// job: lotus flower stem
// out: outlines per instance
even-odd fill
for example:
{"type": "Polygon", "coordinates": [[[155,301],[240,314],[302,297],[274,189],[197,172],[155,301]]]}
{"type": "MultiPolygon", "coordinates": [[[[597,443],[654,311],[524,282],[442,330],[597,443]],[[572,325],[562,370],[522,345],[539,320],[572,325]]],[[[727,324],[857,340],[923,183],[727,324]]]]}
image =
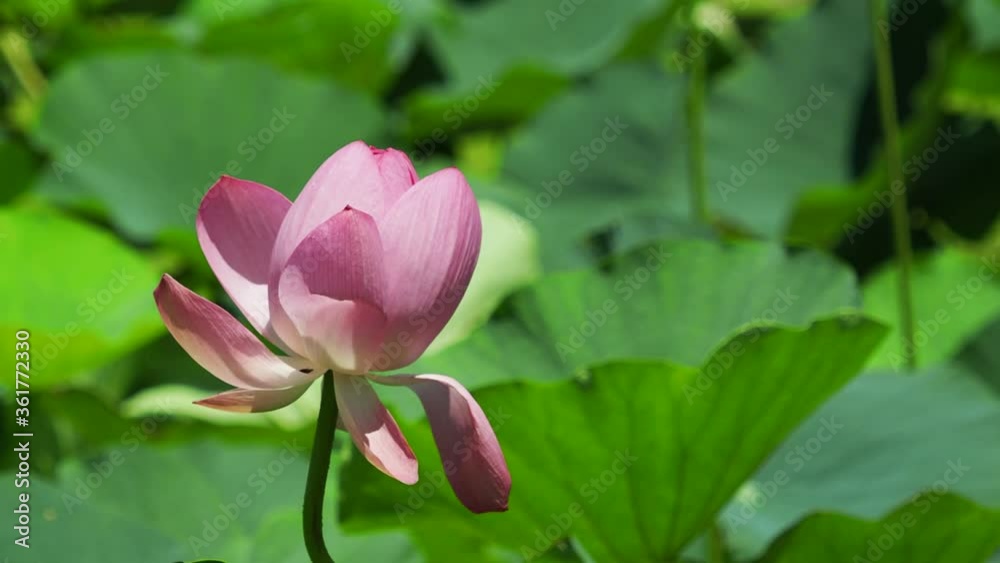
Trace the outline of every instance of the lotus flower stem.
{"type": "Polygon", "coordinates": [[[886,16],[887,8],[884,0],[870,0],[871,13],[870,24],[875,53],[879,99],[889,183],[897,194],[895,186],[899,185],[898,195],[891,208],[891,215],[897,259],[899,263],[898,292],[901,331],[904,342],[903,348],[908,368],[912,370],[916,367],[916,351],[913,346],[915,331],[911,283],[912,261],[912,251],[906,189],[903,177],[901,137],[896,104],[896,97],[888,27],[878,25],[886,16]]]}
{"type": "MultiPolygon", "coordinates": [[[[686,115],[688,134],[688,144],[690,188],[692,215],[697,219],[706,223],[710,222],[710,215],[706,196],[707,184],[705,169],[704,122],[704,102],[708,55],[707,50],[692,57],[686,102],[686,115]]],[[[697,0],[688,0],[685,9],[689,35],[697,42],[697,29],[694,16],[697,0]]]]}
{"type": "Polygon", "coordinates": [[[322,513],[323,503],[338,415],[338,407],[335,398],[333,376],[330,371],[323,376],[321,402],[308,473],[303,509],[303,529],[306,548],[312,563],[334,563],[328,551],[323,538],[322,513]]]}

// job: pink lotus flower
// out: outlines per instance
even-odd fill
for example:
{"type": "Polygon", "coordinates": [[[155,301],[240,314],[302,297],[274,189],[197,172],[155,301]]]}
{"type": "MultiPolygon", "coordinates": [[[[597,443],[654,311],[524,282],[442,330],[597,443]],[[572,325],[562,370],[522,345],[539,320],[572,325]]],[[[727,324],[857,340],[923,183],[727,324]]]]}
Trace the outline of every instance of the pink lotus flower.
{"type": "Polygon", "coordinates": [[[374,375],[370,371],[402,368],[418,358],[452,316],[472,275],[481,245],[481,222],[477,204],[465,177],[452,167],[420,180],[405,153],[392,149],[378,150],[358,141],[341,148],[316,171],[294,203],[265,185],[223,176],[206,194],[197,213],[197,233],[203,252],[223,287],[256,330],[288,355],[276,355],[230,314],[165,274],[154,295],[163,320],[174,338],[203,368],[236,389],[198,401],[200,405],[237,412],[259,412],[280,408],[299,398],[312,382],[332,370],[340,421],[364,456],[381,471],[409,485],[418,481],[418,463],[397,424],[375,393],[370,383],[407,386],[417,394],[424,407],[448,477],[459,499],[473,512],[506,511],[511,479],[503,455],[486,415],[468,391],[452,378],[441,375],[374,375]]]}

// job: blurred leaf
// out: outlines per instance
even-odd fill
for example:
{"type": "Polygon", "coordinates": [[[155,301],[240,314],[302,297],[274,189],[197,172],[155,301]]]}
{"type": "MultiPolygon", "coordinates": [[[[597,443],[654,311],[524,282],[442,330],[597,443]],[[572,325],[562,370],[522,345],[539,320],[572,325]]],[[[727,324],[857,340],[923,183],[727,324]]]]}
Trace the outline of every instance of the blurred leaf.
{"type": "Polygon", "coordinates": [[[302,3],[302,0],[245,0],[225,2],[218,2],[214,0],[188,0],[180,11],[181,20],[190,19],[202,24],[210,25],[223,21],[229,21],[253,18],[264,14],[271,10],[302,3]]]}
{"type": "Polygon", "coordinates": [[[199,49],[212,54],[237,54],[262,60],[283,68],[313,74],[332,75],[345,84],[365,91],[378,91],[384,88],[394,69],[389,63],[390,48],[399,27],[399,19],[405,16],[403,4],[398,0],[392,3],[381,0],[354,0],[350,2],[322,2],[306,1],[286,2],[248,17],[232,17],[228,12],[218,10],[218,6],[229,6],[225,3],[214,2],[219,17],[208,27],[198,43],[199,49]]]}
{"type": "Polygon", "coordinates": [[[951,61],[952,68],[948,86],[943,97],[943,103],[948,110],[959,113],[991,119],[1000,123],[1000,52],[989,55],[968,55],[956,60],[951,61]]]}
{"type": "Polygon", "coordinates": [[[21,34],[28,37],[34,37],[43,29],[50,29],[64,26],[75,19],[82,6],[87,1],[75,0],[9,0],[0,7],[0,21],[7,20],[15,22],[21,34]]]}
{"type": "Polygon", "coordinates": [[[46,57],[54,66],[60,67],[75,60],[99,55],[103,53],[118,53],[131,50],[168,49],[178,47],[180,42],[171,32],[154,19],[146,17],[109,18],[85,20],[68,27],[56,37],[46,57]]]}
{"type": "Polygon", "coordinates": [[[973,375],[944,365],[919,374],[872,373],[856,379],[814,414],[791,435],[729,505],[721,518],[726,536],[742,558],[760,554],[772,540],[799,519],[815,511],[834,511],[866,519],[878,518],[920,492],[956,493],[988,506],[1000,507],[1000,490],[996,486],[996,477],[1000,471],[1000,450],[989,445],[1000,443],[1000,398],[973,375]]]}
{"type": "Polygon", "coordinates": [[[872,357],[870,367],[889,367],[898,370],[905,366],[905,349],[915,349],[919,365],[932,365],[951,358],[970,337],[977,333],[1000,313],[1000,288],[994,279],[1000,267],[995,255],[978,257],[952,249],[943,249],[923,258],[915,264],[912,279],[912,290],[916,331],[913,342],[903,342],[903,336],[899,329],[898,272],[897,263],[887,266],[867,280],[863,288],[865,311],[893,327],[892,333],[872,357]]]}
{"type": "Polygon", "coordinates": [[[811,7],[817,3],[817,0],[722,0],[720,3],[726,8],[732,10],[741,15],[768,16],[774,17],[775,16],[795,14],[811,7]]]}
{"type": "Polygon", "coordinates": [[[723,344],[700,369],[640,360],[596,366],[587,381],[550,384],[512,384],[484,390],[476,398],[490,415],[510,466],[513,483],[510,510],[504,514],[471,515],[448,491],[437,491],[445,478],[425,423],[410,426],[407,435],[422,464],[422,484],[409,490],[384,476],[362,459],[352,460],[345,469],[342,512],[346,523],[358,526],[398,526],[405,523],[433,561],[454,560],[461,553],[466,560],[477,549],[476,561],[486,559],[485,545],[496,544],[525,558],[547,551],[557,542],[573,536],[594,561],[670,561],[709,524],[733,491],[803,418],[854,375],[885,331],[869,320],[843,317],[817,323],[806,329],[777,329],[744,333],[723,344]]]}
{"type": "MultiPolygon", "coordinates": [[[[285,524],[279,536],[273,527],[299,513],[308,460],[308,446],[298,439],[266,446],[235,446],[209,440],[182,446],[159,447],[125,441],[100,456],[63,466],[57,484],[35,479],[31,486],[32,542],[22,561],[42,563],[65,560],[65,554],[72,553],[74,563],[103,563],[107,561],[168,561],[206,559],[249,561],[251,553],[274,553],[280,545],[293,554],[301,547],[301,517],[293,534],[285,524]]],[[[334,556],[357,553],[370,554],[378,560],[412,553],[408,540],[399,533],[347,537],[330,523],[336,521],[332,508],[326,519],[329,545],[334,556]]]]}
{"type": "MultiPolygon", "coordinates": [[[[866,86],[869,46],[865,37],[842,45],[836,58],[822,55],[846,33],[867,25],[865,5],[851,0],[837,0],[826,3],[807,16],[779,25],[763,53],[748,57],[717,78],[706,105],[706,128],[708,187],[712,207],[723,219],[767,236],[782,235],[789,215],[800,195],[812,186],[846,181],[850,176],[850,149],[854,134],[853,119],[866,86]]],[[[613,222],[626,222],[634,214],[648,214],[651,208],[678,215],[688,212],[687,149],[682,109],[683,79],[651,67],[619,66],[598,74],[593,83],[555,100],[524,132],[515,136],[506,168],[507,174],[520,183],[524,202],[514,209],[536,222],[547,247],[543,248],[546,265],[560,265],[566,258],[560,251],[595,229],[613,222]]],[[[684,58],[675,58],[674,64],[684,66],[684,58]]]]}
{"type": "Polygon", "coordinates": [[[807,252],[790,257],[777,247],[756,243],[723,246],[701,241],[679,241],[653,245],[628,255],[605,272],[581,271],[546,276],[513,296],[506,313],[461,342],[407,368],[407,372],[451,374],[470,389],[515,378],[562,379],[592,364],[623,358],[661,358],[689,365],[698,365],[724,339],[747,327],[774,324],[800,326],[851,306],[857,299],[853,278],[846,269],[820,255],[807,252]]]}
{"type": "MultiPolygon", "coordinates": [[[[357,561],[371,561],[401,563],[418,563],[424,560],[402,534],[380,534],[354,537],[343,534],[336,525],[326,524],[327,528],[333,528],[333,533],[327,533],[326,541],[338,561],[349,563],[357,561]]],[[[287,510],[282,512],[276,512],[263,522],[256,536],[250,563],[302,563],[309,560],[301,537],[302,533],[301,510],[287,510]]]]}
{"type": "MultiPolygon", "coordinates": [[[[139,255],[109,234],[92,227],[49,212],[6,209],[0,211],[0,255],[3,263],[17,270],[4,277],[3,306],[0,310],[0,327],[11,340],[15,332],[22,329],[30,332],[32,389],[70,383],[87,372],[146,343],[163,330],[151,295],[160,275],[139,255]]],[[[12,385],[12,380],[1,385],[12,385]]]]}
{"type": "Polygon", "coordinates": [[[970,28],[974,45],[981,50],[1000,48],[1000,4],[994,0],[965,0],[962,7],[965,12],[967,22],[970,28]]]}
{"type": "Polygon", "coordinates": [[[496,127],[523,120],[535,114],[552,98],[567,88],[569,82],[566,78],[550,71],[529,65],[522,65],[494,73],[484,73],[478,76],[473,84],[457,85],[453,84],[420,90],[407,97],[403,105],[408,119],[406,135],[412,142],[421,158],[431,156],[447,143],[453,142],[456,132],[478,127],[491,126],[496,127]]]}
{"type": "Polygon", "coordinates": [[[193,233],[193,220],[201,197],[214,180],[224,173],[261,182],[294,197],[317,167],[339,147],[359,137],[376,144],[381,138],[381,114],[372,100],[329,83],[285,75],[260,64],[243,61],[206,61],[175,52],[148,53],[95,58],[66,68],[52,80],[48,104],[36,137],[54,156],[51,172],[43,180],[41,189],[68,177],[103,200],[116,224],[130,235],[149,240],[168,228],[193,233]]]}
{"type": "Polygon", "coordinates": [[[1000,513],[985,509],[954,495],[939,495],[929,492],[912,499],[878,521],[866,521],[836,514],[822,514],[810,516],[784,535],[759,563],[797,563],[802,561],[839,563],[849,561],[878,561],[886,563],[938,563],[943,556],[951,563],[981,563],[1000,546],[1000,513]]]}
{"type": "Polygon", "coordinates": [[[481,75],[493,73],[498,74],[512,67],[529,62],[562,75],[571,75],[595,70],[623,47],[631,30],[661,7],[662,2],[655,0],[625,0],[614,4],[598,3],[579,4],[560,0],[498,0],[484,5],[459,7],[453,17],[432,27],[433,45],[448,74],[459,86],[474,86],[481,75]]]}
{"type": "MultiPolygon", "coordinates": [[[[203,389],[173,384],[168,384],[143,390],[122,403],[121,407],[124,415],[134,418],[146,417],[162,410],[164,404],[171,405],[170,410],[172,414],[196,420],[209,422],[220,427],[241,426],[259,428],[274,428],[290,431],[300,430],[314,425],[319,408],[319,385],[314,385],[300,398],[286,407],[275,411],[256,413],[243,413],[237,414],[208,408],[194,404],[194,401],[203,399],[214,393],[203,389]]],[[[205,371],[205,379],[213,377],[205,371]]]]}

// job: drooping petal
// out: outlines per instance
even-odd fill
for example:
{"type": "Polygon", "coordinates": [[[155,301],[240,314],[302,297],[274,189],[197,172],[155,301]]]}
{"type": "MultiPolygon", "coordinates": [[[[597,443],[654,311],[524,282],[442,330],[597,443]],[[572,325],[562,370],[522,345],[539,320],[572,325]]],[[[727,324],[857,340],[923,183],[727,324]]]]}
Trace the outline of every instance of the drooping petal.
{"type": "Polygon", "coordinates": [[[340,149],[325,161],[310,179],[288,212],[282,224],[275,242],[270,264],[271,282],[279,274],[289,256],[314,229],[348,206],[362,211],[374,217],[381,217],[384,210],[385,184],[375,158],[367,144],[356,140],[340,149]]]}
{"type": "Polygon", "coordinates": [[[392,148],[380,149],[372,147],[372,151],[384,180],[386,189],[385,196],[385,210],[388,211],[403,194],[418,181],[418,176],[408,156],[403,152],[392,148]]]}
{"type": "Polygon", "coordinates": [[[252,333],[218,305],[192,292],[168,275],[164,275],[153,295],[165,325],[177,341],[198,364],[224,382],[245,389],[278,389],[297,385],[313,380],[315,376],[301,372],[300,368],[308,367],[301,360],[276,356],[252,333]]]}
{"type": "Polygon", "coordinates": [[[453,378],[439,375],[403,375],[399,376],[368,376],[380,384],[407,386],[417,394],[423,405],[435,439],[445,472],[459,500],[471,511],[477,513],[507,510],[511,481],[506,462],[493,429],[483,410],[467,390],[453,378]]]}
{"type": "Polygon", "coordinates": [[[418,479],[418,464],[416,458],[394,419],[383,405],[367,380],[362,376],[338,375],[334,375],[336,399],[338,405],[340,418],[359,450],[377,468],[388,475],[406,484],[415,484],[418,479]]]}
{"type": "Polygon", "coordinates": [[[381,355],[375,366],[376,370],[387,370],[405,366],[417,359],[450,319],[465,292],[477,261],[481,242],[481,222],[478,205],[466,180],[458,170],[452,168],[440,171],[419,181],[400,198],[379,223],[385,257],[387,279],[386,312],[389,320],[384,349],[399,352],[381,355]]]}
{"type": "Polygon", "coordinates": [[[194,402],[196,404],[220,410],[243,413],[267,412],[279,409],[293,402],[303,395],[309,387],[308,383],[299,386],[275,390],[258,390],[236,389],[220,393],[194,402]]]}
{"type": "Polygon", "coordinates": [[[384,303],[385,279],[381,241],[374,219],[361,211],[348,208],[339,213],[319,226],[302,242],[289,259],[276,285],[271,284],[273,323],[278,334],[301,354],[311,359],[315,365],[344,373],[364,373],[368,370],[381,342],[385,325],[384,303]]]}
{"type": "Polygon", "coordinates": [[[258,332],[272,338],[267,329],[270,316],[267,289],[270,259],[278,231],[291,203],[284,195],[264,185],[223,175],[206,194],[200,205],[196,222],[196,230],[201,247],[212,270],[234,302],[258,332]]]}

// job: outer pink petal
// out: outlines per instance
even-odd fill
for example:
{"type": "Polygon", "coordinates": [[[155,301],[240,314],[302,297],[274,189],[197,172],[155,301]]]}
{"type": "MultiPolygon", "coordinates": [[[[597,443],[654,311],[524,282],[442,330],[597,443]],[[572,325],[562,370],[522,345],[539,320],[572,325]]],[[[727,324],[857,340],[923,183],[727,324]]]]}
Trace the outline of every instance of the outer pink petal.
{"type": "Polygon", "coordinates": [[[199,208],[196,225],[199,242],[210,266],[232,299],[258,332],[273,339],[267,328],[270,316],[267,289],[270,258],[278,231],[291,203],[284,195],[264,185],[223,175],[206,194],[199,208]]]}
{"type": "Polygon", "coordinates": [[[164,275],[154,294],[159,311],[168,329],[177,341],[196,362],[219,379],[234,386],[246,389],[272,389],[285,388],[315,379],[312,375],[299,371],[305,365],[291,365],[298,360],[277,357],[269,350],[245,327],[219,306],[192,292],[168,275],[164,275]]]}
{"type": "Polygon", "coordinates": [[[378,383],[407,386],[418,395],[426,411],[446,474],[459,500],[471,511],[477,513],[507,510],[511,481],[505,459],[494,432],[483,410],[467,390],[452,378],[439,375],[369,376],[378,383]]]}
{"type": "Polygon", "coordinates": [[[418,465],[417,460],[391,414],[387,411],[364,376],[334,375],[335,389],[340,418],[358,448],[373,465],[388,475],[406,484],[415,484],[418,479],[418,465]]]}
{"type": "Polygon", "coordinates": [[[385,207],[385,183],[377,165],[376,159],[368,145],[360,141],[355,141],[339,150],[326,160],[309,180],[287,214],[276,239],[270,263],[271,281],[279,274],[289,256],[314,229],[348,206],[365,212],[374,217],[381,217],[385,207]]]}
{"type": "Polygon", "coordinates": [[[466,180],[458,170],[452,168],[440,171],[421,180],[403,195],[379,224],[387,268],[386,313],[389,319],[384,349],[399,353],[381,355],[373,367],[378,370],[393,369],[407,365],[418,358],[450,319],[465,292],[477,261],[481,243],[481,222],[478,205],[466,180]]]}
{"type": "Polygon", "coordinates": [[[418,176],[409,158],[404,152],[391,148],[383,150],[372,147],[371,149],[375,157],[386,186],[385,199],[385,209],[389,210],[402,195],[406,191],[417,182],[418,176]]]}
{"type": "Polygon", "coordinates": [[[369,368],[384,334],[385,316],[383,312],[385,279],[381,241],[375,222],[369,215],[355,209],[346,209],[316,228],[300,245],[290,257],[277,284],[271,286],[275,328],[280,336],[301,354],[311,359],[318,367],[329,368],[341,373],[365,373],[369,368]]]}
{"type": "Polygon", "coordinates": [[[273,411],[288,405],[298,399],[309,387],[309,383],[285,389],[271,390],[256,390],[236,389],[218,394],[195,402],[195,404],[226,411],[244,413],[251,413],[273,411]]]}

